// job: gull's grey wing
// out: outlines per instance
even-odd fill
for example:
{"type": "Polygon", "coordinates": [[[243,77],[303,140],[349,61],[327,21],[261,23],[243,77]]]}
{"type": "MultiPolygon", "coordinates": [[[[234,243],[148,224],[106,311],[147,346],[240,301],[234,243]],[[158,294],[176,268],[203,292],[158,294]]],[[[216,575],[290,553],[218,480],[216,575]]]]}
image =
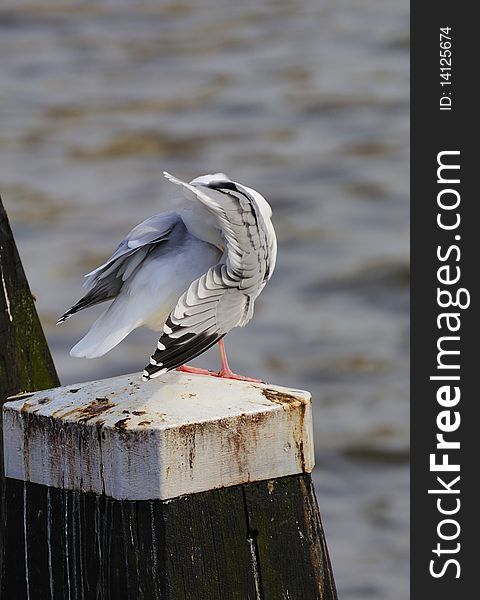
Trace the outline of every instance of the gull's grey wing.
{"type": "Polygon", "coordinates": [[[272,274],[276,256],[276,238],[270,219],[271,209],[263,197],[253,190],[231,181],[216,179],[212,181],[189,184],[167,175],[171,181],[183,187],[187,196],[201,202],[216,218],[224,239],[226,248],[226,261],[212,267],[202,276],[191,284],[189,288],[181,297],[167,320],[157,348],[144,372],[144,378],[149,379],[179,366],[198,356],[218,341],[233,327],[245,325],[252,317],[254,300],[259,294],[272,274]]]}
{"type": "Polygon", "coordinates": [[[257,296],[274,271],[277,248],[276,238],[271,219],[271,208],[264,198],[256,191],[233,181],[214,178],[209,181],[199,178],[188,184],[165,172],[167,179],[183,188],[186,197],[201,203],[216,219],[225,241],[227,253],[226,259],[227,273],[231,281],[247,293],[257,296]]]}
{"type": "Polygon", "coordinates": [[[102,265],[85,276],[86,280],[83,286],[90,290],[70,309],[61,316],[57,323],[62,323],[75,313],[93,305],[115,298],[119,293],[124,284],[137,270],[151,251],[161,243],[167,241],[175,226],[179,223],[183,224],[178,213],[171,211],[153,216],[136,226],[122,241],[109,259],[102,265]]]}
{"type": "Polygon", "coordinates": [[[250,297],[234,287],[230,287],[224,282],[228,279],[226,264],[217,264],[192,283],[189,288],[180,298],[175,308],[169,316],[165,324],[163,333],[158,343],[157,348],[144,372],[144,379],[155,377],[184,364],[201,354],[221,339],[229,330],[238,325],[250,311],[250,297]]]}

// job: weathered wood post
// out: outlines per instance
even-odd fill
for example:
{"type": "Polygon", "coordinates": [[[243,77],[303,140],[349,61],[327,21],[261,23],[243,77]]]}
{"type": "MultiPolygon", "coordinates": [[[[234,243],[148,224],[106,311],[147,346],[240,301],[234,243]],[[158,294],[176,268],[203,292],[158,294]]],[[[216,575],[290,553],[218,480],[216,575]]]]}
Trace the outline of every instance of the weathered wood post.
{"type": "MultiPolygon", "coordinates": [[[[39,390],[60,385],[50,353],[34,304],[31,292],[25,275],[1,198],[0,199],[0,408],[8,396],[27,390],[39,390]]],[[[2,426],[0,414],[0,575],[3,552],[3,502],[4,496],[2,426]]]]}
{"type": "Polygon", "coordinates": [[[2,598],[28,599],[203,600],[335,600],[336,594],[332,571],[310,475],[314,462],[310,395],[303,391],[173,372],[150,382],[142,382],[138,374],[49,390],[13,399],[4,405],[4,441],[7,490],[6,541],[2,598]]]}

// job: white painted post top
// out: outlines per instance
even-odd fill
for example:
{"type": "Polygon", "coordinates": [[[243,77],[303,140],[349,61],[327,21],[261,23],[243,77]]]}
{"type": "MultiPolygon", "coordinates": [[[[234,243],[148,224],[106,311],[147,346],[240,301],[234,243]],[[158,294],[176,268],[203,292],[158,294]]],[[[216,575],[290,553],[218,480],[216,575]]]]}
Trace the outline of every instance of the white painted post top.
{"type": "Polygon", "coordinates": [[[141,373],[48,390],[13,398],[3,406],[5,472],[7,477],[54,487],[106,495],[121,500],[167,499],[192,493],[311,471],[314,465],[311,398],[308,392],[267,385],[172,372],[148,382],[141,382],[141,373]]]}

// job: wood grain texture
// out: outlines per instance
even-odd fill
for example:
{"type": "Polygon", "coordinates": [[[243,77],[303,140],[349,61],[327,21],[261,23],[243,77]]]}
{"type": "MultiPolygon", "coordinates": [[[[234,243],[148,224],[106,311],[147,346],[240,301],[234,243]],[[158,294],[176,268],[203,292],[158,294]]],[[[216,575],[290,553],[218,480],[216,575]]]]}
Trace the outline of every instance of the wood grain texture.
{"type": "Polygon", "coordinates": [[[128,375],[46,391],[12,400],[4,405],[5,468],[8,477],[49,486],[106,495],[121,500],[167,499],[187,494],[298,473],[311,471],[314,464],[311,399],[308,392],[266,385],[173,372],[143,383],[140,374],[128,375]]]}
{"type": "MultiPolygon", "coordinates": [[[[60,384],[48,346],[35,308],[34,301],[23,268],[3,204],[0,197],[0,408],[7,397],[25,391],[32,391],[55,387],[60,384]]],[[[2,560],[3,551],[2,516],[4,492],[3,479],[3,445],[1,415],[0,416],[0,565],[2,560]]]]}
{"type": "Polygon", "coordinates": [[[35,308],[34,302],[22,265],[4,207],[0,198],[0,399],[2,403],[9,396],[25,391],[35,391],[59,386],[59,381],[47,343],[35,308]]]}
{"type": "Polygon", "coordinates": [[[9,548],[4,567],[2,598],[63,600],[68,598],[82,600],[336,600],[335,584],[310,475],[303,474],[184,496],[168,501],[118,501],[107,497],[49,488],[44,486],[7,479],[8,497],[15,500],[8,507],[6,523],[9,548]]]}

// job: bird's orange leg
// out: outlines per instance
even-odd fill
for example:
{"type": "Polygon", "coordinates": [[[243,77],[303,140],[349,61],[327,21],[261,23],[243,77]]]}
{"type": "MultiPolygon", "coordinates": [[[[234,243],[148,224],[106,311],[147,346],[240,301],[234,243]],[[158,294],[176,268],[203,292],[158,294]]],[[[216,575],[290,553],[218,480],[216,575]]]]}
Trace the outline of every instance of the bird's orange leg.
{"type": "Polygon", "coordinates": [[[223,338],[218,344],[222,362],[221,370],[217,373],[205,369],[193,367],[185,365],[176,368],[177,371],[190,374],[207,375],[221,378],[253,382],[258,383],[262,383],[262,380],[257,379],[235,374],[230,368],[228,363],[224,341],[223,338]]]}
{"type": "Polygon", "coordinates": [[[258,383],[262,383],[260,379],[251,378],[233,373],[229,366],[225,346],[223,338],[218,344],[222,362],[222,366],[220,371],[215,375],[221,378],[231,379],[244,381],[248,381],[258,383]]]}

